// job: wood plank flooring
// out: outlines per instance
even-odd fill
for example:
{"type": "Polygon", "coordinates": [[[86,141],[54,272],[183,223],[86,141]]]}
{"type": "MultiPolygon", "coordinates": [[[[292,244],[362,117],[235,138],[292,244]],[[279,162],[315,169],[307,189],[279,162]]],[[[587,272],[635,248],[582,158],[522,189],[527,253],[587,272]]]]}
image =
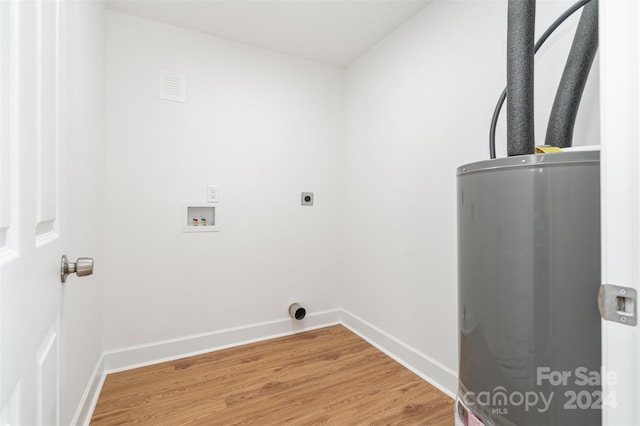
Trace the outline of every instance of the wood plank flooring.
{"type": "Polygon", "coordinates": [[[338,325],[317,330],[114,374],[108,375],[92,418],[91,425],[235,425],[244,424],[267,425],[381,425],[392,424],[453,426],[453,401],[448,397],[345,328],[338,325]]]}

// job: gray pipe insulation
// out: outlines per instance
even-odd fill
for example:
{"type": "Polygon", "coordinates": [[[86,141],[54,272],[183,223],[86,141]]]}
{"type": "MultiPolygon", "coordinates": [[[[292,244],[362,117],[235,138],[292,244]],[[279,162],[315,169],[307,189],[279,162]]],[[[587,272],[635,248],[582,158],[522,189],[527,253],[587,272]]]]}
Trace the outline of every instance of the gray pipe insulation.
{"type": "Polygon", "coordinates": [[[535,149],[533,94],[534,84],[534,58],[535,0],[508,0],[507,48],[507,151],[509,156],[533,154],[535,149]]]}
{"type": "Polygon", "coordinates": [[[572,147],[573,132],[577,113],[586,83],[598,46],[598,1],[594,0],[584,7],[561,79],[551,112],[547,129],[545,144],[558,147],[572,147]]]}

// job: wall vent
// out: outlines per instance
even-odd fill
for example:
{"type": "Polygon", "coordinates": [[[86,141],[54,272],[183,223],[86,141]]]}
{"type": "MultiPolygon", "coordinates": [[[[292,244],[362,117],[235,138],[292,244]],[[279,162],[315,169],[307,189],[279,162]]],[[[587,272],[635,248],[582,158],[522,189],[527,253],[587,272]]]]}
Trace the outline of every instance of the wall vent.
{"type": "Polygon", "coordinates": [[[159,99],[161,99],[179,102],[185,102],[186,94],[186,79],[185,75],[166,71],[162,71],[160,75],[159,99]]]}

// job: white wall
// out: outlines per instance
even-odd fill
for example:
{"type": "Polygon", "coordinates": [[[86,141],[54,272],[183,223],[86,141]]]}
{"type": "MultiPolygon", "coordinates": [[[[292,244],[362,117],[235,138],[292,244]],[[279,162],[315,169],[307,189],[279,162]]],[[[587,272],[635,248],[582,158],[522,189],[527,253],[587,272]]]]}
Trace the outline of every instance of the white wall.
{"type": "Polygon", "coordinates": [[[89,256],[96,258],[95,273],[82,279],[72,278],[62,287],[61,329],[62,348],[61,424],[70,424],[102,352],[102,289],[105,273],[103,224],[104,220],[104,191],[105,45],[105,7],[102,1],[63,1],[61,5],[61,68],[60,91],[61,113],[61,139],[66,154],[62,161],[65,181],[61,183],[63,190],[62,235],[66,235],[67,254],[71,258],[89,256]]]}
{"type": "MultiPolygon", "coordinates": [[[[457,371],[456,181],[456,168],[464,163],[488,159],[488,130],[495,103],[505,85],[506,65],[506,2],[454,2],[436,1],[350,66],[347,72],[347,105],[348,141],[346,159],[346,210],[344,255],[346,267],[342,306],[452,371],[457,371]]],[[[543,139],[550,109],[577,21],[577,16],[545,45],[536,64],[536,130],[539,140],[543,139]]],[[[575,141],[584,144],[598,144],[597,72],[590,79],[576,126],[575,141]]],[[[540,34],[571,3],[565,2],[538,2],[537,22],[540,34]]],[[[498,154],[504,157],[504,122],[501,122],[498,154]]]]}
{"type": "MultiPolygon", "coordinates": [[[[457,335],[455,169],[462,164],[488,158],[488,128],[494,105],[505,84],[506,2],[435,2],[344,70],[325,66],[116,12],[108,12],[106,195],[105,241],[104,348],[109,350],[285,318],[288,303],[301,300],[311,313],[341,307],[418,352],[453,378],[457,369],[457,335]],[[203,200],[207,183],[220,185],[219,233],[183,234],[180,228],[182,200],[203,200]],[[187,75],[187,101],[183,104],[158,99],[159,72],[165,70],[187,75]],[[315,191],[316,207],[299,206],[300,191],[315,191]]],[[[536,134],[541,144],[549,112],[579,15],[574,17],[548,41],[536,59],[536,134]]],[[[598,144],[597,61],[580,109],[574,140],[576,144],[598,144]]],[[[570,3],[538,1],[537,26],[539,35],[570,3]]],[[[504,122],[500,122],[497,153],[504,156],[504,122]]],[[[455,384],[441,383],[453,393],[455,384]]]]}
{"type": "Polygon", "coordinates": [[[338,224],[342,214],[342,198],[344,134],[344,71],[148,20],[109,11],[107,23],[107,115],[105,255],[107,283],[104,294],[104,345],[106,350],[285,318],[289,303],[301,301],[311,313],[336,307],[340,260],[337,249],[338,224]],[[220,233],[181,233],[181,209],[183,200],[205,200],[206,184],[218,184],[221,198],[218,214],[220,233]],[[185,104],[158,99],[159,73],[164,70],[185,74],[188,84],[185,104]],[[300,207],[300,191],[314,191],[315,207],[300,207]]]}

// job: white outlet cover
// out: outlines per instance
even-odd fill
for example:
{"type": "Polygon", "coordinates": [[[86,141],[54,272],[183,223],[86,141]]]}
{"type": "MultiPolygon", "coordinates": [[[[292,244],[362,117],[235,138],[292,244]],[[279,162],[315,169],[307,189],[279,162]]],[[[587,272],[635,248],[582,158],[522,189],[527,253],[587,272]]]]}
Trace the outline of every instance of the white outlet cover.
{"type": "Polygon", "coordinates": [[[208,185],[207,188],[207,202],[213,203],[218,202],[219,202],[219,190],[217,185],[208,185]]]}

